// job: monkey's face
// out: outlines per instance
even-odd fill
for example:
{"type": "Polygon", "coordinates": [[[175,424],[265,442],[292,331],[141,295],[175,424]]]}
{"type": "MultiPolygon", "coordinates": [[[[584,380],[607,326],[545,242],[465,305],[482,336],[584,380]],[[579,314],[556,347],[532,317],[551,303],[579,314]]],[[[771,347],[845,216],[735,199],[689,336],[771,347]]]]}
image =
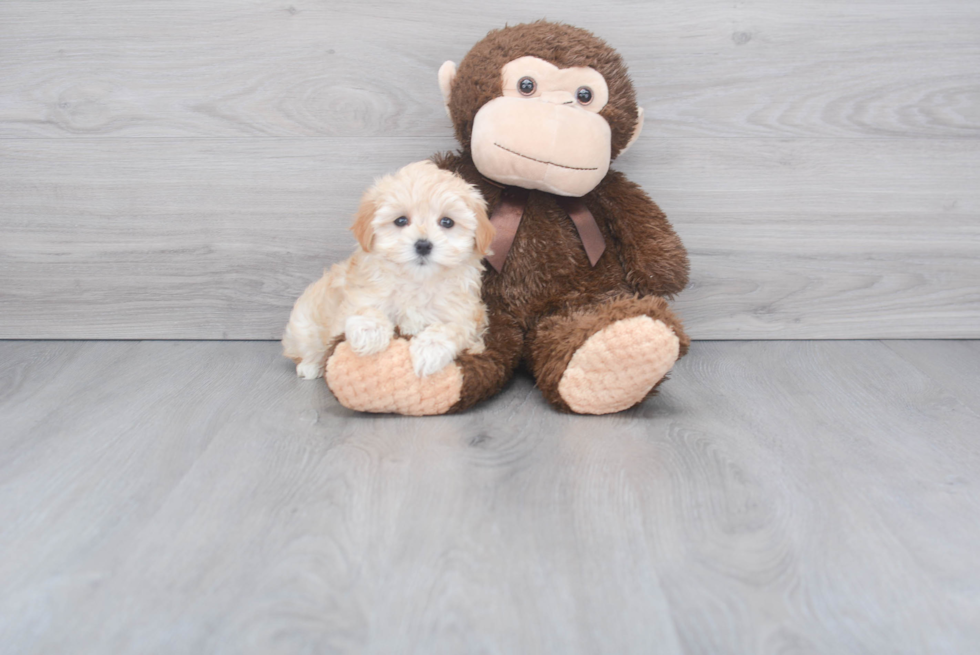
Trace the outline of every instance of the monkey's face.
{"type": "Polygon", "coordinates": [[[593,189],[607,173],[611,159],[611,130],[605,118],[599,114],[610,98],[607,83],[601,74],[591,67],[560,68],[540,58],[525,56],[509,62],[501,69],[503,95],[484,104],[474,116],[471,143],[472,160],[483,175],[498,182],[573,197],[583,196],[593,189]]]}

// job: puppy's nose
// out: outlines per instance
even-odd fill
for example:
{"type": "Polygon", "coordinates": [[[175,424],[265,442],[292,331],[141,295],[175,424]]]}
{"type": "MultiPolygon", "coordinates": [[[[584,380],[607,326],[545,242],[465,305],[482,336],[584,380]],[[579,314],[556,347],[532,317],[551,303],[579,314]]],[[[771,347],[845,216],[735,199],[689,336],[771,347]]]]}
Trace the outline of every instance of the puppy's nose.
{"type": "Polygon", "coordinates": [[[425,239],[421,239],[415,242],[415,250],[417,254],[424,257],[428,255],[432,251],[433,245],[429,240],[425,239]]]}

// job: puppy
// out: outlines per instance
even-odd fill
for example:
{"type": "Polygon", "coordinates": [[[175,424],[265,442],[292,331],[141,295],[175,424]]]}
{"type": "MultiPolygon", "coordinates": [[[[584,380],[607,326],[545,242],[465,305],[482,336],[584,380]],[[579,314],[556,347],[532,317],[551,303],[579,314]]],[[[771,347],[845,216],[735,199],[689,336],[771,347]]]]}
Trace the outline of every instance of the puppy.
{"type": "Polygon", "coordinates": [[[482,258],[486,256],[495,232],[487,216],[486,203],[478,190],[451,172],[442,170],[429,160],[407,165],[394,174],[383,177],[364,194],[351,229],[360,245],[349,259],[334,266],[305,290],[294,306],[283,339],[284,355],[296,362],[298,377],[315,380],[323,375],[327,349],[336,338],[344,334],[353,352],[364,357],[386,350],[397,328],[401,336],[411,336],[410,353],[415,373],[421,377],[439,371],[463,352],[481,352],[487,323],[486,311],[481,299],[482,258]]]}

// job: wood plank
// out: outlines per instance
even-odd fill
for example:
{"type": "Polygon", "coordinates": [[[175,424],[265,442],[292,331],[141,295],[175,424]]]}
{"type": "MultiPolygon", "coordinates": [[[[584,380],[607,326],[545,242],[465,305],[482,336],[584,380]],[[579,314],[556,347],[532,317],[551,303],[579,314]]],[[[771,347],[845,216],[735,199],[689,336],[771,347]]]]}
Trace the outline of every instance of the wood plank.
{"type": "MultiPolygon", "coordinates": [[[[0,140],[0,276],[0,338],[279,338],[293,300],[327,263],[344,258],[354,245],[346,228],[359,196],[374,176],[453,145],[450,139],[357,140],[340,137],[311,139],[110,139],[0,140]]],[[[692,283],[676,303],[695,339],[800,338],[966,338],[980,336],[980,191],[974,180],[980,152],[969,140],[726,139],[659,139],[626,154],[618,165],[664,207],[692,254],[692,283]]]]}
{"type": "MultiPolygon", "coordinates": [[[[606,417],[576,417],[552,413],[528,379],[518,378],[502,395],[462,416],[419,419],[356,415],[338,407],[321,382],[298,382],[274,343],[114,343],[0,342],[0,583],[0,637],[9,652],[498,652],[578,653],[582,652],[749,653],[795,650],[841,653],[894,652],[964,653],[980,640],[980,496],[978,492],[980,415],[958,401],[960,378],[935,380],[878,342],[697,342],[658,396],[632,412],[606,417]]],[[[930,344],[935,353],[955,353],[950,342],[930,344]]]]}
{"type": "MultiPolygon", "coordinates": [[[[684,381],[671,391],[684,399],[672,407],[678,414],[699,416],[689,424],[678,420],[673,432],[698,454],[674,476],[695,487],[694,479],[725,479],[726,492],[677,495],[687,517],[711,526],[687,533],[700,544],[691,551],[682,546],[676,551],[683,562],[701,561],[692,568],[716,571],[727,581],[707,590],[691,589],[684,564],[675,578],[660,576],[671,602],[708,602],[730,615],[718,634],[696,630],[701,619],[677,612],[679,633],[697,635],[684,647],[692,652],[779,652],[784,649],[817,652],[968,652],[976,634],[960,642],[957,620],[980,626],[977,588],[968,570],[980,571],[977,552],[966,548],[961,526],[941,515],[976,516],[980,505],[973,474],[964,476],[947,467],[953,459],[963,458],[961,473],[980,465],[975,443],[978,416],[878,342],[752,342],[695,344],[700,356],[676,373],[671,382],[684,381]],[[750,639],[736,626],[741,622],[786,615],[817,623],[829,616],[846,617],[833,635],[818,631],[771,629],[750,639]],[[917,609],[884,597],[908,597],[919,584],[929,587],[940,578],[959,589],[934,606],[928,601],[917,609]],[[743,595],[762,580],[773,605],[746,603],[743,595]],[[904,644],[884,642],[901,632],[910,640],[904,644]],[[933,620],[944,627],[932,635],[924,625],[933,620]],[[808,571],[796,566],[797,561],[820,562],[808,571]],[[793,610],[784,608],[787,597],[801,604],[793,610]],[[871,570],[863,567],[864,558],[877,559],[871,570]],[[831,571],[829,580],[814,570],[831,571]],[[828,585],[843,593],[828,594],[828,585]]],[[[660,412],[654,402],[646,404],[643,415],[652,418],[660,412]]],[[[685,459],[672,456],[669,467],[685,459]]]]}
{"type": "Polygon", "coordinates": [[[980,5],[969,0],[886,2],[780,2],[776,0],[628,3],[598,8],[595,3],[548,0],[534,5],[508,0],[474,8],[445,0],[431,0],[423,5],[357,1],[233,2],[150,1],[135,4],[112,0],[81,4],[65,0],[42,2],[15,0],[0,3],[0,57],[5,67],[0,83],[0,137],[125,136],[421,136],[440,138],[449,133],[434,75],[443,60],[458,59],[491,28],[546,17],[588,27],[619,49],[627,59],[648,117],[647,136],[976,137],[980,134],[980,5]]]}
{"type": "Polygon", "coordinates": [[[0,269],[5,283],[0,291],[0,314],[4,337],[73,338],[279,338],[293,300],[328,264],[348,255],[355,244],[347,229],[361,193],[376,176],[433,153],[431,140],[398,140],[383,147],[363,148],[352,139],[316,140],[204,140],[136,139],[123,141],[0,141],[0,223],[6,236],[1,249],[0,269]]]}
{"type": "Polygon", "coordinates": [[[889,348],[908,361],[948,392],[956,396],[961,403],[980,415],[980,355],[980,343],[973,341],[934,342],[926,340],[904,341],[895,340],[884,342],[889,348]]]}

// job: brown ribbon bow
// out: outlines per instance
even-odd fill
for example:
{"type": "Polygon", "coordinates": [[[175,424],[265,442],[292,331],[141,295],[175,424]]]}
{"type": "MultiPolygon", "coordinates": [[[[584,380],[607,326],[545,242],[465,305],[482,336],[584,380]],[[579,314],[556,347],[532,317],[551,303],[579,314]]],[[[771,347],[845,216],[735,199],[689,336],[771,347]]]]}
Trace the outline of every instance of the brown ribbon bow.
{"type": "MultiPolygon", "coordinates": [[[[497,231],[491,245],[492,254],[486,258],[498,273],[501,271],[512,245],[522,218],[529,193],[527,189],[511,186],[503,189],[500,199],[493,211],[490,219],[497,231]]],[[[553,196],[559,206],[563,208],[570,217],[575,225],[591,265],[595,266],[606,247],[605,241],[592,214],[580,198],[553,196]]]]}

